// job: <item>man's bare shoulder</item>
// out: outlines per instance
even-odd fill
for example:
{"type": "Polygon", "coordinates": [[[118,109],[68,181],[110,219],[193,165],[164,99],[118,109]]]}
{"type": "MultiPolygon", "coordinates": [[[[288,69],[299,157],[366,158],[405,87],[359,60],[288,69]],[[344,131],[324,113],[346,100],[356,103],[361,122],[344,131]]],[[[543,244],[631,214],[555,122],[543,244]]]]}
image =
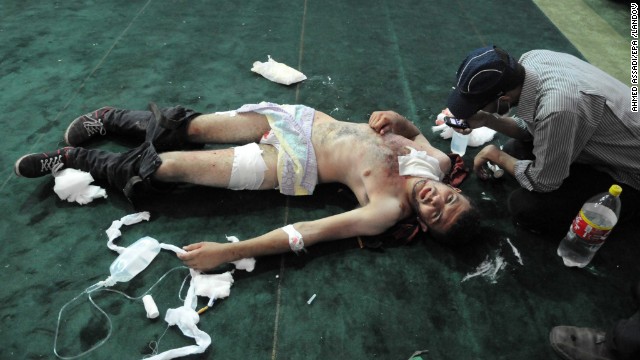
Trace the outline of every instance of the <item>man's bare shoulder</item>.
{"type": "Polygon", "coordinates": [[[379,229],[375,232],[378,234],[383,232],[390,228],[402,220],[408,217],[412,212],[409,205],[400,197],[387,194],[379,194],[371,198],[369,203],[362,207],[360,212],[363,222],[374,228],[379,229]]]}

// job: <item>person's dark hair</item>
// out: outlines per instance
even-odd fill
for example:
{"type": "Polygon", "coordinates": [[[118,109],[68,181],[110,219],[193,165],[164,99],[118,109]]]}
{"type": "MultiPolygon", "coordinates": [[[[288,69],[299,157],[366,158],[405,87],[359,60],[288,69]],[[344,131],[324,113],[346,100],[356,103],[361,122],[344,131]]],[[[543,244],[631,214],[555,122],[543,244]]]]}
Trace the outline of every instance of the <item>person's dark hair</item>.
{"type": "Polygon", "coordinates": [[[465,244],[469,242],[478,235],[480,217],[480,213],[473,201],[469,199],[471,205],[469,209],[459,215],[455,223],[445,232],[434,231],[433,229],[429,229],[428,234],[437,242],[446,245],[457,246],[465,244]]]}

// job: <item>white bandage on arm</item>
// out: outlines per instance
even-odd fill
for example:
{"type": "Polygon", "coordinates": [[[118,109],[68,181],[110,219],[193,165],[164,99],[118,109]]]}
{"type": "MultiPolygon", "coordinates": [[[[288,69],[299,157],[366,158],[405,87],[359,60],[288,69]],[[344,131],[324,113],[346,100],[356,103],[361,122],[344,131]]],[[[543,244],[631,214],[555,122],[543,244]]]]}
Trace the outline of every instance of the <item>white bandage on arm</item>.
{"type": "Polygon", "coordinates": [[[288,234],[289,238],[289,245],[292,251],[297,254],[301,251],[306,251],[304,248],[304,244],[302,235],[291,225],[286,226],[281,229],[288,234]]]}
{"type": "Polygon", "coordinates": [[[263,182],[265,173],[267,169],[266,163],[262,157],[262,151],[256,143],[252,143],[234,148],[234,156],[230,180],[228,188],[232,190],[258,190],[263,182]]]}

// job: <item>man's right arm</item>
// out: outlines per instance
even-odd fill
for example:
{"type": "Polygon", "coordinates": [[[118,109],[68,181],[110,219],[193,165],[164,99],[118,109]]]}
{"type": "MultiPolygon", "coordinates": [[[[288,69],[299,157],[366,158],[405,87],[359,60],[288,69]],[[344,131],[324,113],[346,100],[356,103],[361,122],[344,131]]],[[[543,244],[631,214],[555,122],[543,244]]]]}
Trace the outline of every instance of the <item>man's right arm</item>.
{"type": "MultiPolygon", "coordinates": [[[[302,236],[304,246],[308,247],[321,242],[350,238],[360,236],[368,236],[381,234],[393,225],[400,216],[400,211],[396,201],[390,201],[386,205],[368,205],[343,213],[312,221],[299,222],[292,225],[302,236]]],[[[291,251],[288,234],[281,228],[279,228],[254,238],[234,243],[200,242],[183,247],[188,253],[178,255],[185,265],[200,271],[210,270],[222,264],[247,258],[277,254],[291,251]]]]}
{"type": "Polygon", "coordinates": [[[417,136],[421,135],[421,133],[417,126],[403,116],[393,111],[386,110],[388,111],[376,111],[371,114],[369,121],[369,126],[382,135],[389,132],[402,136],[409,139],[414,140],[417,136]]]}
{"type": "MultiPolygon", "coordinates": [[[[487,127],[515,139],[527,141],[532,139],[532,135],[527,130],[521,120],[514,117],[501,116],[483,111],[478,111],[477,113],[466,120],[472,128],[487,127]]],[[[465,132],[466,133],[471,132],[469,131],[465,132]]]]}

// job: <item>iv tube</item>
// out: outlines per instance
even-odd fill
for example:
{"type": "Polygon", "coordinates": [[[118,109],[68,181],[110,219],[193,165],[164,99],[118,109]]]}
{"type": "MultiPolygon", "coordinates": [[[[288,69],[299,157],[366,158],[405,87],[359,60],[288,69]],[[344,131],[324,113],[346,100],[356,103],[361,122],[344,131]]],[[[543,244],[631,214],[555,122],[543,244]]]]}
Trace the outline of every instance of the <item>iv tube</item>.
{"type": "Polygon", "coordinates": [[[100,283],[95,284],[90,286],[81,293],[63,305],[58,314],[57,322],[54,339],[53,353],[59,358],[65,360],[70,360],[82,357],[95,350],[108,341],[112,334],[112,322],[107,313],[95,303],[90,294],[96,291],[108,291],[118,293],[131,300],[138,300],[146,295],[167,276],[175,270],[184,269],[189,269],[184,266],[179,266],[173,268],[168,271],[161,277],[148,289],[141,296],[133,297],[128,295],[120,291],[103,287],[100,283]],[[60,325],[63,313],[66,308],[74,302],[78,300],[83,294],[87,294],[87,296],[92,305],[107,319],[108,327],[108,332],[105,338],[101,340],[89,349],[78,354],[69,356],[60,355],[57,350],[57,346],[60,330],[60,325]]]}

